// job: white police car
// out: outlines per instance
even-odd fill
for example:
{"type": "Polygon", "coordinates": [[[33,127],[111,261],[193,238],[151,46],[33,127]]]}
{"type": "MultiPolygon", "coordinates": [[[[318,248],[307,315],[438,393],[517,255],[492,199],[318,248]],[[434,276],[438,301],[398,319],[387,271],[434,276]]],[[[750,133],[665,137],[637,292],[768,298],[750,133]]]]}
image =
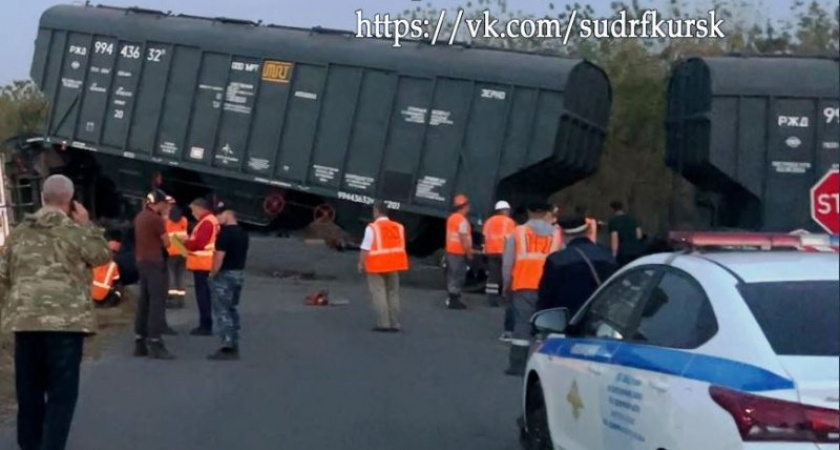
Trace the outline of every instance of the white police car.
{"type": "MultiPolygon", "coordinates": [[[[544,338],[530,358],[524,382],[522,440],[528,450],[806,450],[838,449],[840,439],[840,258],[837,254],[796,251],[720,251],[706,252],[655,254],[636,261],[611,277],[570,321],[565,308],[538,312],[531,321],[544,338]]],[[[802,251],[800,237],[787,235],[696,233],[679,237],[698,246],[725,244],[789,246],[791,238],[802,251]]],[[[830,243],[836,252],[836,236],[830,243]]]]}

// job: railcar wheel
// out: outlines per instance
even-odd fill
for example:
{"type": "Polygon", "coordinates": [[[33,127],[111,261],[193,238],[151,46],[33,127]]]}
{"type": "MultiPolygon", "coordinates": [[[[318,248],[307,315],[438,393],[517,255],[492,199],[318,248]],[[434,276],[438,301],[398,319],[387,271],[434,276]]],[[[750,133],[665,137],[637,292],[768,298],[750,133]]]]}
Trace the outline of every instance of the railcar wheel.
{"type": "Polygon", "coordinates": [[[323,224],[328,223],[333,223],[335,219],[335,209],[329,204],[325,203],[320,205],[314,209],[313,216],[314,222],[323,224]]]}

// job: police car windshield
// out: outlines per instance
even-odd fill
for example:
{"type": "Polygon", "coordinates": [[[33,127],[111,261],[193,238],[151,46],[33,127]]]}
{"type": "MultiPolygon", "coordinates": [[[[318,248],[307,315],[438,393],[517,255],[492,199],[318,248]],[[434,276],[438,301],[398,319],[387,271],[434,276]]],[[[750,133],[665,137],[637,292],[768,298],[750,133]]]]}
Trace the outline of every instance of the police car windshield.
{"type": "Polygon", "coordinates": [[[840,356],[840,337],[837,332],[840,327],[840,316],[837,311],[840,306],[840,283],[833,281],[798,281],[751,283],[739,286],[741,293],[768,339],[775,352],[780,355],[815,356],[840,356]]]}

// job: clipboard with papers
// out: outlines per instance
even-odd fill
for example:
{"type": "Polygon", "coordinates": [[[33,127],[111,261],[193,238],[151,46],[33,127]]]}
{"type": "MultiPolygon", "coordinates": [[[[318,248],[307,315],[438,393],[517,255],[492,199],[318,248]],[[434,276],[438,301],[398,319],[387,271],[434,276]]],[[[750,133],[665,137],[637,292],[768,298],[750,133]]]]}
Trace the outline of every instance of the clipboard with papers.
{"type": "Polygon", "coordinates": [[[186,257],[188,256],[189,252],[180,239],[176,236],[171,236],[170,239],[171,243],[181,256],[186,257]]]}

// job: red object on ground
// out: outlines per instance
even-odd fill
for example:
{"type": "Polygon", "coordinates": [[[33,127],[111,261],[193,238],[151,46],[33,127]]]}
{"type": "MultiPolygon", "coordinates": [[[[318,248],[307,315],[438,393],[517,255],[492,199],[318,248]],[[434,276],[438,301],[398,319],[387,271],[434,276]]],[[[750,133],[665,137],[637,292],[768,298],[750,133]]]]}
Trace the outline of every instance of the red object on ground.
{"type": "Polygon", "coordinates": [[[307,296],[305,300],[305,304],[313,306],[326,306],[329,304],[328,295],[328,291],[322,290],[307,296]]]}

